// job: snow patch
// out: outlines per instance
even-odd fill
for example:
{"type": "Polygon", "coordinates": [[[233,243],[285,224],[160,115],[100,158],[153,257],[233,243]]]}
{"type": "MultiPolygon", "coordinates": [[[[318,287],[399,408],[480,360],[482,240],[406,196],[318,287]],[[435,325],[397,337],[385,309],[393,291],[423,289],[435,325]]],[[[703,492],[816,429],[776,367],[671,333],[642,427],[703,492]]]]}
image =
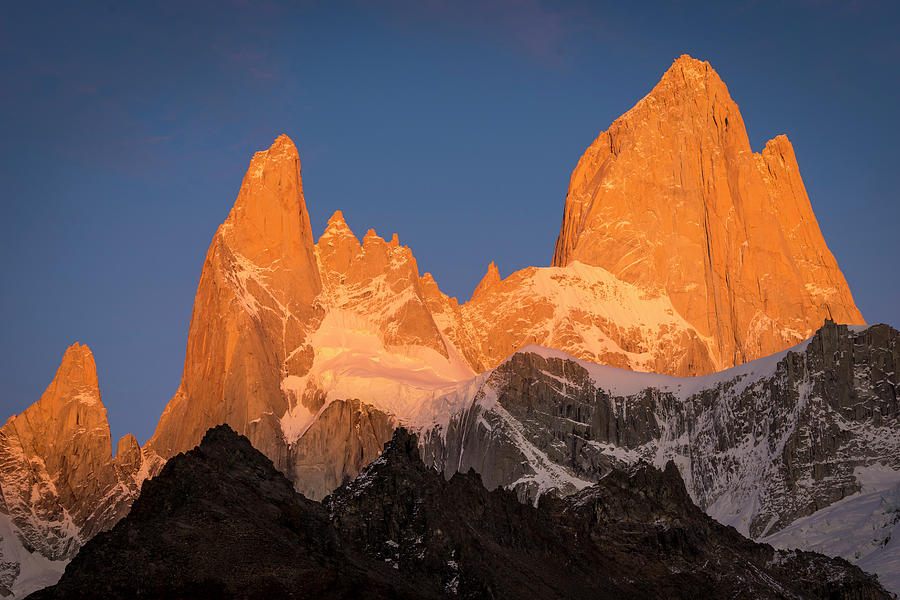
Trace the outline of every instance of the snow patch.
{"type": "Polygon", "coordinates": [[[796,521],[784,529],[761,540],[781,549],[799,549],[842,557],[856,564],[865,571],[876,573],[885,589],[900,595],[900,471],[878,464],[866,467],[857,467],[853,472],[862,487],[861,491],[796,521]]]}
{"type": "Polygon", "coordinates": [[[324,394],[326,405],[336,399],[358,399],[397,418],[399,422],[415,429],[449,421],[450,415],[467,397],[466,390],[474,384],[473,373],[457,354],[448,358],[426,346],[391,346],[383,343],[377,323],[368,317],[346,309],[330,309],[318,329],[310,335],[309,342],[315,350],[314,362],[308,374],[302,377],[288,376],[282,382],[282,389],[291,400],[289,409],[281,419],[283,433],[289,442],[296,441],[306,430],[316,416],[302,405],[301,399],[312,385],[324,394]]]}
{"type": "Polygon", "coordinates": [[[35,590],[57,583],[69,561],[65,560],[55,561],[50,560],[38,553],[28,551],[21,543],[18,530],[7,515],[0,513],[0,564],[0,574],[6,575],[3,571],[3,565],[11,563],[18,563],[20,569],[19,574],[14,580],[11,589],[13,598],[23,598],[35,590]]]}

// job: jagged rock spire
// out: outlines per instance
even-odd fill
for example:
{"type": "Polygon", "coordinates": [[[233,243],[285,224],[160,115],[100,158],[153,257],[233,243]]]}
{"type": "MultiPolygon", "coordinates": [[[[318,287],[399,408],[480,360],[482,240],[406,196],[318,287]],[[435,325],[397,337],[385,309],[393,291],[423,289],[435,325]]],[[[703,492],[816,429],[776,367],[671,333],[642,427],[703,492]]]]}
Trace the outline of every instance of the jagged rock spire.
{"type": "Polygon", "coordinates": [[[281,434],[277,418],[287,410],[288,400],[280,385],[285,374],[303,376],[312,363],[313,351],[307,341],[308,333],[316,327],[322,313],[315,301],[322,287],[310,222],[303,194],[299,156],[293,141],[281,134],[268,149],[254,154],[231,212],[214,237],[203,266],[191,320],[181,386],[163,414],[149,446],[165,458],[194,446],[209,427],[226,422],[249,437],[264,451],[274,453],[281,434]]]}
{"type": "Polygon", "coordinates": [[[484,294],[489,294],[492,288],[494,288],[501,280],[499,271],[494,261],[491,261],[485,274],[474,291],[472,297],[473,300],[484,294]]]}

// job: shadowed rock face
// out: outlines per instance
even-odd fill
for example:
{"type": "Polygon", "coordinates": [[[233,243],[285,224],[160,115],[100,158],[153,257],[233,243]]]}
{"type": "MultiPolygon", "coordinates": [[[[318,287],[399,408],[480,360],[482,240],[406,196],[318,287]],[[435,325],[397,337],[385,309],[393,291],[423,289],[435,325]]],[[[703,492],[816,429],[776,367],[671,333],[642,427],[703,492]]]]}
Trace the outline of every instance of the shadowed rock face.
{"type": "Polygon", "coordinates": [[[673,465],[661,472],[644,465],[626,472],[616,472],[570,499],[545,501],[537,508],[520,504],[512,493],[486,490],[477,475],[457,475],[448,482],[420,461],[416,439],[400,429],[382,455],[356,479],[319,503],[305,499],[247,440],[224,426],[210,430],[199,447],[170,460],[158,477],[148,481],[129,515],[110,531],[97,536],[82,549],[58,584],[34,594],[33,599],[90,597],[101,598],[442,598],[695,598],[889,598],[874,579],[844,561],[807,553],[784,553],[742,538],[735,530],[715,523],[692,504],[673,465]]]}
{"type": "Polygon", "coordinates": [[[338,400],[329,404],[300,439],[289,448],[289,477],[298,491],[311,498],[319,499],[325,497],[340,485],[353,478],[375,457],[380,455],[385,441],[390,439],[394,429],[393,418],[357,400],[346,401],[338,400]]]}
{"type": "Polygon", "coordinates": [[[900,404],[896,372],[900,371],[900,333],[884,324],[857,331],[828,322],[804,347],[704,378],[684,379],[625,372],[580,362],[558,352],[524,349],[497,368],[474,393],[470,404],[443,428],[430,429],[424,436],[424,459],[449,473],[475,468],[489,487],[506,486],[516,489],[521,499],[533,501],[546,491],[571,493],[599,479],[611,469],[646,460],[661,466],[670,459],[678,463],[692,497],[709,514],[754,538],[770,534],[861,489],[854,470],[876,464],[900,471],[900,404]]]}
{"type": "Polygon", "coordinates": [[[850,324],[864,324],[843,276],[820,231],[801,178],[792,146],[784,134],[768,142],[760,154],[753,154],[739,109],[712,66],[684,55],[676,60],[652,91],[596,139],[581,158],[571,178],[553,266],[566,266],[576,261],[605,268],[616,277],[652,293],[664,294],[701,337],[708,338],[713,369],[692,374],[722,369],[782,350],[808,337],[827,318],[850,324]]]}

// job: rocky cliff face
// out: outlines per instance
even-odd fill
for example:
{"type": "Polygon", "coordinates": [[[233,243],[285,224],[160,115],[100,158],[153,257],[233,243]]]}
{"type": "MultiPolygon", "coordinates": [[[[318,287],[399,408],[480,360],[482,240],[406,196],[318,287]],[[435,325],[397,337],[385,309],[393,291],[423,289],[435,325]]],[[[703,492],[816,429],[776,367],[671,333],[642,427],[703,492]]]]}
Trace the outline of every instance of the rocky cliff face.
{"type": "Polygon", "coordinates": [[[229,423],[249,436],[257,447],[275,458],[281,451],[279,417],[289,410],[289,400],[281,385],[287,374],[304,375],[312,365],[313,350],[307,339],[323,317],[322,309],[313,302],[321,289],[311,229],[303,197],[298,153],[287,136],[280,136],[268,150],[255,154],[231,213],[215,235],[203,266],[190,325],[182,384],[164,412],[149,447],[165,459],[196,444],[205,431],[216,424],[229,423]]]}
{"type": "Polygon", "coordinates": [[[811,340],[789,351],[705,377],[679,378],[628,372],[578,361],[560,352],[533,347],[519,351],[467,392],[469,401],[456,403],[460,411],[446,423],[423,432],[425,460],[449,473],[475,468],[489,488],[501,486],[516,490],[522,500],[533,501],[549,490],[570,494],[590,485],[615,468],[645,460],[661,466],[671,459],[678,466],[693,500],[710,515],[752,537],[768,536],[797,520],[858,492],[867,469],[875,468],[900,480],[900,408],[897,374],[900,361],[900,333],[885,325],[854,329],[828,322],[811,340]]]}
{"type": "Polygon", "coordinates": [[[477,475],[457,475],[448,482],[420,461],[415,438],[399,430],[382,456],[354,480],[319,504],[294,493],[290,483],[249,442],[224,426],[209,431],[198,448],[172,458],[158,477],[148,482],[130,514],[111,531],[97,536],[77,555],[58,584],[36,593],[32,598],[233,598],[524,598],[729,598],[741,595],[762,598],[889,598],[875,580],[844,561],[810,553],[789,553],[751,542],[709,518],[692,504],[673,465],[661,472],[645,465],[626,472],[617,472],[571,499],[545,501],[538,509],[518,503],[514,495],[502,490],[487,492],[477,475]]]}
{"type": "Polygon", "coordinates": [[[338,210],[329,221],[326,230],[317,242],[316,248],[323,277],[327,283],[328,306],[333,310],[353,312],[372,321],[379,338],[387,346],[415,346],[434,351],[446,359],[450,354],[423,298],[416,261],[408,247],[400,245],[396,233],[388,243],[373,230],[366,232],[361,245],[344,220],[342,213],[338,210]]]}
{"type": "Polygon", "coordinates": [[[281,135],[268,150],[255,154],[231,213],[215,235],[203,267],[192,316],[181,386],[164,412],[147,448],[165,459],[194,446],[208,427],[225,422],[246,436],[284,472],[293,477],[298,490],[319,499],[375,458],[392,430],[392,420],[414,405],[424,393],[474,374],[437,328],[424,300],[416,262],[409,248],[400,245],[395,235],[389,243],[370,230],[360,243],[338,211],[315,244],[303,195],[298,152],[289,138],[281,135]]]}
{"type": "Polygon", "coordinates": [[[143,480],[159,467],[151,460],[145,460],[134,436],[128,435],[119,440],[117,453],[114,459],[105,408],[102,403],[93,355],[88,347],[76,343],[67,349],[55,377],[40,399],[21,414],[11,417],[0,430],[0,515],[5,522],[0,543],[0,595],[27,590],[23,562],[29,567],[36,562],[54,572],[53,562],[71,559],[85,541],[114,524],[126,513],[143,480]]]}
{"type": "Polygon", "coordinates": [[[493,262],[470,300],[461,306],[432,286],[427,299],[436,322],[476,371],[494,367],[516,350],[531,343],[563,350],[577,358],[634,370],[688,376],[711,373],[783,350],[809,337],[827,318],[846,324],[864,324],[846,282],[819,229],[790,142],[783,134],[768,142],[761,153],[752,153],[740,112],[721,79],[708,64],[683,55],[650,93],[590,145],[572,175],[552,268],[526,268],[502,279],[493,262]]]}
{"type": "MultiPolygon", "coordinates": [[[[573,171],[553,267],[528,267],[503,279],[493,262],[468,303],[444,295],[430,274],[421,275],[411,250],[370,230],[360,241],[338,210],[319,239],[314,241],[303,194],[298,151],[285,135],[254,156],[230,214],[213,238],[202,270],[191,320],[182,381],[143,451],[133,438],[122,439],[112,468],[102,438],[105,415],[81,413],[47,421],[68,431],[72,424],[92,432],[63,447],[50,447],[61,431],[30,432],[24,419],[10,438],[4,492],[11,514],[37,512],[29,539],[48,539],[46,557],[67,558],[84,537],[106,527],[127,509],[131,492],[103,496],[111,484],[193,447],[208,428],[225,422],[247,437],[306,495],[319,500],[374,459],[397,423],[425,432],[428,460],[450,472],[475,467],[490,486],[513,486],[524,500],[551,488],[576,491],[623,461],[671,456],[693,465],[685,475],[691,495],[715,516],[757,536],[856,490],[847,469],[881,454],[866,450],[842,403],[819,415],[826,391],[810,397],[806,381],[820,376],[809,364],[786,366],[770,387],[738,385],[687,397],[667,383],[648,385],[622,396],[580,374],[568,356],[541,368],[514,353],[530,343],[561,350],[575,358],[626,369],[685,376],[709,373],[779,351],[808,337],[828,317],[847,323],[863,323],[846,284],[819,231],[789,141],[779,135],[757,155],[751,151],[739,110],[710,65],[682,56],[651,92],[593,143],[573,171]],[[750,452],[755,462],[767,476],[762,487],[750,480],[739,452],[750,452]],[[30,492],[36,478],[54,482],[49,505],[30,492]],[[535,390],[542,390],[540,415],[530,413],[535,390]],[[813,417],[832,423],[823,431],[813,417]],[[38,469],[28,451],[45,462],[38,469]]],[[[893,448],[896,427],[881,407],[861,420],[862,428],[893,448]]],[[[846,384],[847,394],[862,394],[862,384],[823,359],[821,367],[846,384]]],[[[861,357],[874,369],[881,357],[861,357]]]]}
{"type": "MultiPolygon", "coordinates": [[[[807,338],[827,315],[851,324],[862,321],[833,258],[822,240],[787,140],[777,137],[760,156],[751,153],[740,114],[721,80],[707,64],[681,57],[652,92],[592,145],[573,175],[554,267],[524,269],[502,280],[494,263],[468,302],[462,305],[443,294],[430,274],[420,275],[413,253],[394,236],[389,243],[371,230],[359,241],[338,210],[315,244],[304,201],[297,149],[285,135],[254,156],[230,215],[213,239],[198,286],[181,386],[162,416],[149,447],[165,459],[192,446],[209,426],[226,422],[248,437],[286,473],[307,472],[293,447],[333,400],[359,400],[397,421],[409,420],[422,404],[455,383],[496,365],[529,343],[557,348],[583,359],[625,368],[681,375],[708,373],[777,351],[807,338]]],[[[318,498],[327,485],[298,483],[298,487],[318,498]]],[[[302,452],[305,461],[316,464],[325,459],[302,452]]]]}
{"type": "Polygon", "coordinates": [[[600,267],[647,292],[667,296],[676,310],[703,338],[707,338],[713,368],[695,374],[725,368],[782,350],[810,336],[827,317],[844,324],[864,323],[838,265],[824,242],[802,181],[791,144],[783,134],[768,142],[759,155],[751,150],[741,114],[722,80],[709,64],[683,56],[676,61],[653,90],[592,143],[572,174],[553,265],[564,266],[579,262],[600,267]]]}

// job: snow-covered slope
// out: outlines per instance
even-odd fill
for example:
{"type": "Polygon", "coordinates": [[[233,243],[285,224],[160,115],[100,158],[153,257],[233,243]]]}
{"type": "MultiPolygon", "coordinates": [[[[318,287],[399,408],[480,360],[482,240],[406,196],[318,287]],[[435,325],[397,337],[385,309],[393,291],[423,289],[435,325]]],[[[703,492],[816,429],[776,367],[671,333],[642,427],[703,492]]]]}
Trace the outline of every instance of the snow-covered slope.
{"type": "Polygon", "coordinates": [[[282,389],[291,396],[290,409],[280,418],[285,440],[289,443],[297,442],[325,405],[335,399],[361,398],[368,404],[405,422],[410,418],[415,422],[422,405],[427,399],[442,396],[456,388],[459,382],[473,377],[474,373],[456,355],[449,359],[430,348],[419,346],[389,346],[384,343],[377,324],[362,314],[344,309],[333,309],[326,313],[321,325],[311,336],[311,342],[316,349],[314,363],[305,376],[287,376],[282,382],[282,389]],[[303,402],[304,394],[318,394],[323,404],[316,410],[303,402]]]}
{"type": "Polygon", "coordinates": [[[602,267],[588,265],[576,261],[564,267],[525,268],[502,280],[489,272],[469,301],[460,308],[460,321],[476,333],[478,358],[486,366],[494,367],[511,353],[530,343],[560,349],[573,356],[590,361],[633,370],[685,375],[719,370],[720,366],[710,351],[715,341],[701,334],[681,316],[666,295],[648,292],[618,278],[602,267]]]}
{"type": "Polygon", "coordinates": [[[69,560],[50,560],[39,552],[25,548],[21,540],[23,534],[12,522],[7,515],[0,513],[0,557],[2,557],[2,570],[0,570],[0,585],[5,592],[15,598],[23,598],[33,591],[56,583],[61,576],[69,560]]]}
{"type": "Polygon", "coordinates": [[[868,467],[858,467],[854,472],[861,487],[860,491],[795,522],[784,529],[761,540],[778,548],[787,549],[801,548],[833,556],[840,556],[856,564],[866,571],[879,574],[880,582],[888,589],[900,595],[900,471],[876,463],[868,467]]]}

